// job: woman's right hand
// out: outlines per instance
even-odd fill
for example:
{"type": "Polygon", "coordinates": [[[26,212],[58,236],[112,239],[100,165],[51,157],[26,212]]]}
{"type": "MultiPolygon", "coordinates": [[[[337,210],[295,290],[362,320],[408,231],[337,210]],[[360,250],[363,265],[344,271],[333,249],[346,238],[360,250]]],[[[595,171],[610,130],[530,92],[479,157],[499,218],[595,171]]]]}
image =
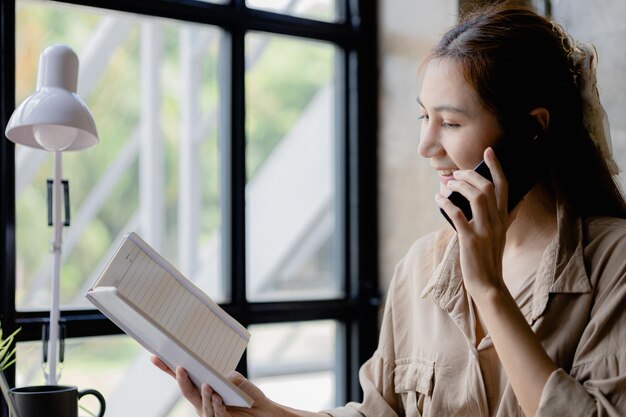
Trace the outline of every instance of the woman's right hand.
{"type": "Polygon", "coordinates": [[[162,361],[157,356],[152,356],[151,360],[153,364],[166,373],[176,379],[180,390],[185,399],[193,405],[199,417],[271,417],[288,416],[292,415],[284,408],[273,402],[266,397],[261,390],[239,373],[234,371],[230,373],[226,378],[253,399],[253,404],[251,408],[231,407],[225,406],[220,396],[216,393],[206,384],[202,384],[201,390],[195,386],[188,376],[187,372],[180,366],[174,372],[162,361]]]}

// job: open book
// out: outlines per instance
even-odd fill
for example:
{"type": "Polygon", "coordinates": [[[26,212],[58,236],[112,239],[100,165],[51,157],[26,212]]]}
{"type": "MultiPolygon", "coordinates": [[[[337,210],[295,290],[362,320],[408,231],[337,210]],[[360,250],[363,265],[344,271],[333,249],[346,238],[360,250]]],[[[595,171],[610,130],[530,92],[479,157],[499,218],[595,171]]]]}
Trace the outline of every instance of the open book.
{"type": "Polygon", "coordinates": [[[249,332],[169,263],[135,233],[128,233],[86,296],[96,307],[126,333],[133,338],[149,351],[159,357],[172,369],[181,366],[186,369],[193,383],[199,387],[203,383],[209,384],[223,399],[226,405],[251,407],[252,399],[223,376],[228,372],[235,369],[249,341],[249,332]]]}

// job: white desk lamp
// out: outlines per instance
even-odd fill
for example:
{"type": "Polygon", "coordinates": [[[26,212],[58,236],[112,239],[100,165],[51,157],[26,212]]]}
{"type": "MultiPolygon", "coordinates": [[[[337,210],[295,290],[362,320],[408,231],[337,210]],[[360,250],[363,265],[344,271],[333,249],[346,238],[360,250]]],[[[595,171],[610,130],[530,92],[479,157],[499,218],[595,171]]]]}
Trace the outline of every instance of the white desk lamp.
{"type": "Polygon", "coordinates": [[[59,333],[59,304],[62,233],[61,211],[62,205],[62,152],[80,150],[96,145],[99,141],[95,124],[87,105],[77,96],[78,58],[72,49],[67,46],[58,44],[47,47],[40,55],[37,80],[37,90],[17,107],[9,121],[5,133],[9,140],[29,147],[43,149],[54,152],[53,211],[53,229],[52,252],[54,256],[54,267],[52,277],[52,304],[50,313],[49,336],[47,356],[49,367],[46,377],[48,385],[56,385],[58,380],[57,370],[59,333]]]}

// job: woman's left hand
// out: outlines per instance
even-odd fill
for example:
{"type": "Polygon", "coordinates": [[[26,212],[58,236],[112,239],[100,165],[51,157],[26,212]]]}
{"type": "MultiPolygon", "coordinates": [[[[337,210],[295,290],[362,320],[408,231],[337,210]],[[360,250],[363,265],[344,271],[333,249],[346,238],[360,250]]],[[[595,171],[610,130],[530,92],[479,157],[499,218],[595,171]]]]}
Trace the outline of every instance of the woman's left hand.
{"type": "Polygon", "coordinates": [[[484,295],[494,288],[502,289],[504,282],[502,276],[502,261],[507,229],[509,224],[509,215],[507,207],[508,183],[492,148],[487,148],[484,153],[484,159],[492,175],[493,183],[472,170],[459,170],[454,172],[454,180],[447,182],[447,188],[452,191],[456,191],[463,195],[470,203],[473,218],[468,222],[462,211],[448,199],[438,194],[436,196],[436,202],[446,213],[452,221],[458,233],[460,249],[460,262],[465,288],[473,299],[484,295]]]}
{"type": "Polygon", "coordinates": [[[253,404],[251,408],[231,407],[227,407],[220,396],[208,385],[203,383],[201,387],[196,387],[190,379],[187,373],[183,368],[179,367],[175,370],[171,370],[160,358],[152,355],[151,360],[154,365],[178,381],[179,388],[184,398],[195,408],[196,412],[199,417],[279,417],[287,415],[285,409],[268,399],[260,389],[247,379],[237,372],[233,371],[227,375],[227,379],[252,398],[253,404]]]}

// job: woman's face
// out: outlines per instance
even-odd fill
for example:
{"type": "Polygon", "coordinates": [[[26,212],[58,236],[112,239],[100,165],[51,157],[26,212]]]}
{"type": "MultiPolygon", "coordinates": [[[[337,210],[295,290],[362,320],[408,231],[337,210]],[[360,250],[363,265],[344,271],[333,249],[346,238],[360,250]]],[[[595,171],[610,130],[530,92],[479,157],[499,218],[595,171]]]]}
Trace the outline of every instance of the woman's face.
{"type": "Polygon", "coordinates": [[[421,128],[418,150],[420,155],[430,159],[431,165],[439,174],[441,195],[447,196],[450,192],[445,186],[452,177],[452,173],[456,170],[473,169],[482,159],[484,150],[495,142],[501,135],[501,130],[495,116],[483,107],[476,92],[464,79],[453,60],[445,59],[435,59],[430,62],[425,69],[421,92],[419,97],[421,128]]]}

